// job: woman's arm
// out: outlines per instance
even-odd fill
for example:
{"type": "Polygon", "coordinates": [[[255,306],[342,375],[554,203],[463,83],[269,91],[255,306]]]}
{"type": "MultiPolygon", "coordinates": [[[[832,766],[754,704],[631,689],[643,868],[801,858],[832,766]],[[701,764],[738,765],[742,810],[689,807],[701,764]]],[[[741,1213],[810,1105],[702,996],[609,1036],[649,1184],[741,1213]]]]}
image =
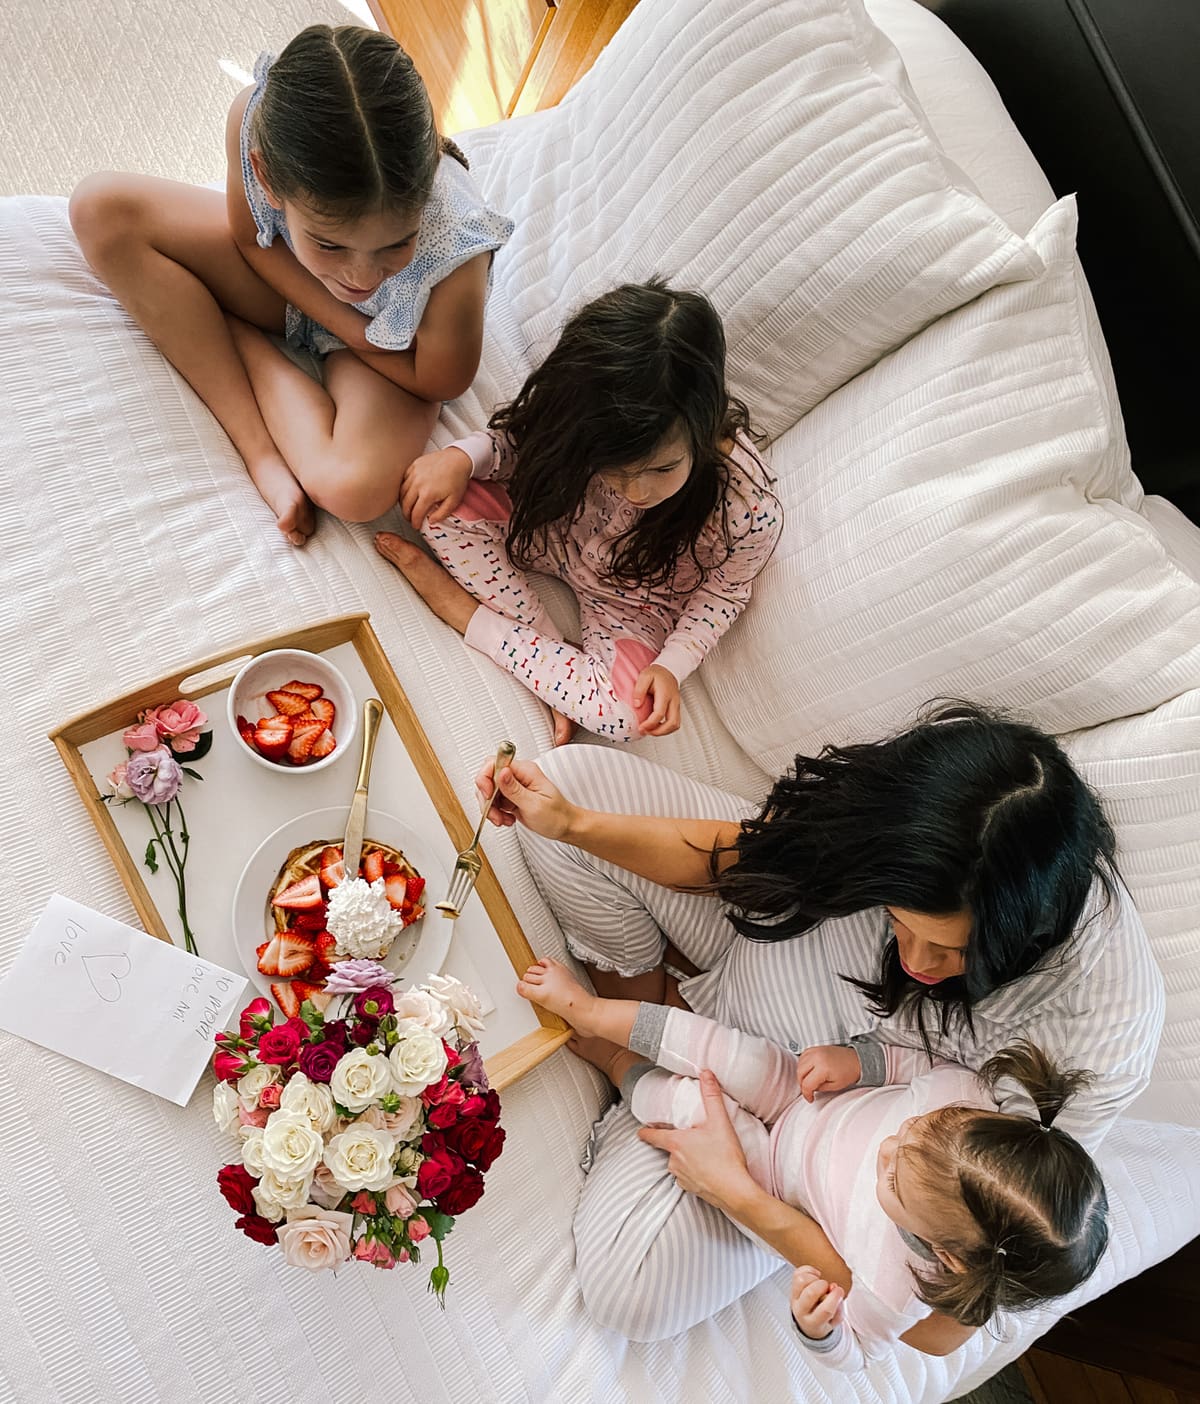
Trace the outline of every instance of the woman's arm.
{"type": "MultiPolygon", "coordinates": [[[[667,887],[689,889],[704,887],[711,879],[710,864],[713,847],[733,848],[740,826],[731,821],[634,816],[584,809],[568,801],[533,762],[517,761],[500,773],[500,798],[490,811],[494,824],[511,824],[518,820],[540,836],[577,846],[594,856],[667,887]]],[[[477,776],[476,785],[484,801],[492,797],[492,767],[489,762],[477,776]]],[[[720,853],[717,863],[722,871],[736,861],[736,852],[720,853]]]]}
{"type": "Polygon", "coordinates": [[[326,328],[353,350],[367,344],[365,335],[368,319],[349,305],[340,301],[300,264],[284,242],[278,240],[266,250],[257,244],[257,227],[246,197],[241,162],[240,131],[245,108],[252,89],[247,88],[235,98],[227,118],[226,137],[227,172],[226,183],[226,202],[231,232],[239,252],[248,265],[283,298],[326,328]]]}

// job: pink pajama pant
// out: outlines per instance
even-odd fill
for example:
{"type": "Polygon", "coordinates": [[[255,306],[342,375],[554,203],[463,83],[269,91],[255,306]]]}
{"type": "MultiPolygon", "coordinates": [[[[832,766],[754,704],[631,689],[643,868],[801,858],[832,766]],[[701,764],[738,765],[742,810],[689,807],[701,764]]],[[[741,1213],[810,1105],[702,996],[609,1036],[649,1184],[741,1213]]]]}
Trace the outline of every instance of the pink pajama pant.
{"type": "Polygon", "coordinates": [[[652,711],[649,699],[636,709],[632,699],[638,675],[658,656],[676,621],[669,601],[643,592],[625,591],[610,582],[577,587],[572,568],[572,541],[564,547],[552,542],[535,569],[563,580],[575,591],[579,603],[581,639],[578,645],[563,639],[527,575],[510,564],[504,544],[512,509],[508,493],[500,483],[472,480],[457,513],[434,525],[426,521],[421,533],[451,575],[481,603],[465,632],[466,643],[494,660],[552,708],[592,732],[612,740],[627,741],[638,738],[638,723],[652,711]]]}

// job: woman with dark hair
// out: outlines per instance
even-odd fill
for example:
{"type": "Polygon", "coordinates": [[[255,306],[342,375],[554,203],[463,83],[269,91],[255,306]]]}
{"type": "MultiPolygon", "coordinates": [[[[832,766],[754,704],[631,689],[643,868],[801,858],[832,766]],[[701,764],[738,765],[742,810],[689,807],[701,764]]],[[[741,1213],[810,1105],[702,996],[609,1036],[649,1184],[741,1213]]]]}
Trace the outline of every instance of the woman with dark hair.
{"type": "Polygon", "coordinates": [[[737,618],[778,539],[782,515],[755,449],[746,408],[726,388],[724,331],[706,297],[653,280],[615,288],[585,305],[568,320],[552,350],[511,403],[492,416],[490,428],[415,461],[404,478],[400,504],[442,563],[390,532],[377,536],[377,549],[400,569],[436,613],[553,708],[558,743],[578,725],[617,741],[678,730],[680,686],[737,618]],[[572,588],[580,604],[580,644],[566,643],[530,582],[528,570],[557,575],[572,588]]]}
{"type": "MultiPolygon", "coordinates": [[[[528,861],[574,953],[602,996],[682,1005],[721,1023],[793,1048],[846,1044],[836,1061],[809,1070],[808,1092],[883,1081],[885,1045],[909,1046],[976,1070],[1019,1038],[1028,1038],[1056,1062],[1094,1073],[1054,1123],[1091,1150],[1148,1079],[1163,1021],[1163,985],[1134,906],[1114,867],[1114,839],[1100,805],[1051,736],[969,703],[929,709],[915,725],[889,739],[802,755],[759,807],[639,760],[590,748],[569,748],[501,773],[495,823],[517,823],[528,861]]],[[[763,1191],[750,1176],[717,1087],[702,1077],[708,1120],[687,1130],[642,1128],[619,1105],[599,1124],[576,1223],[577,1259],[585,1298],[595,1318],[635,1339],[661,1339],[706,1318],[780,1266],[765,1244],[796,1266],[809,1262],[808,1218],[763,1191]]],[[[1001,1111],[1030,1111],[1019,1084],[1003,1078],[995,1090],[1001,1111]]],[[[910,1341],[924,1349],[952,1349],[962,1338],[953,1334],[910,1341]]]]}

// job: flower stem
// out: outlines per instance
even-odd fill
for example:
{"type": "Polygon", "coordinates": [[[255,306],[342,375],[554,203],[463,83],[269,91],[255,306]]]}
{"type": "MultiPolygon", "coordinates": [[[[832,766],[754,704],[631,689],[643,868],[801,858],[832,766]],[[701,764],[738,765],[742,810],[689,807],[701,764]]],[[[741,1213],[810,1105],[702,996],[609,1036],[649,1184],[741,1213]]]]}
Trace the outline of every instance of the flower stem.
{"type": "Polygon", "coordinates": [[[157,840],[160,853],[175,882],[177,893],[177,909],[183,928],[186,950],[193,955],[199,954],[188,919],[184,870],[187,857],[188,842],[185,818],[177,796],[174,803],[178,806],[182,832],[182,857],[176,847],[170,821],[170,800],[165,806],[145,805],[157,840]]]}

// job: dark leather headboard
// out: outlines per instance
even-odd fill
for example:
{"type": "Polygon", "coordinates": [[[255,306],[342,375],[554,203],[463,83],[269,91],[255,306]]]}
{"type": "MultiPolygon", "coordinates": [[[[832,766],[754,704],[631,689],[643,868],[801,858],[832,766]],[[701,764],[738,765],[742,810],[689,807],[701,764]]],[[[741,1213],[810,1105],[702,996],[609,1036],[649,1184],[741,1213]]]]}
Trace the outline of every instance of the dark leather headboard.
{"type": "Polygon", "coordinates": [[[1111,353],[1136,472],[1147,492],[1162,493],[1200,524],[1200,0],[922,0],[959,36],[986,69],[1057,194],[1079,192],[1079,250],[1111,353]]]}

